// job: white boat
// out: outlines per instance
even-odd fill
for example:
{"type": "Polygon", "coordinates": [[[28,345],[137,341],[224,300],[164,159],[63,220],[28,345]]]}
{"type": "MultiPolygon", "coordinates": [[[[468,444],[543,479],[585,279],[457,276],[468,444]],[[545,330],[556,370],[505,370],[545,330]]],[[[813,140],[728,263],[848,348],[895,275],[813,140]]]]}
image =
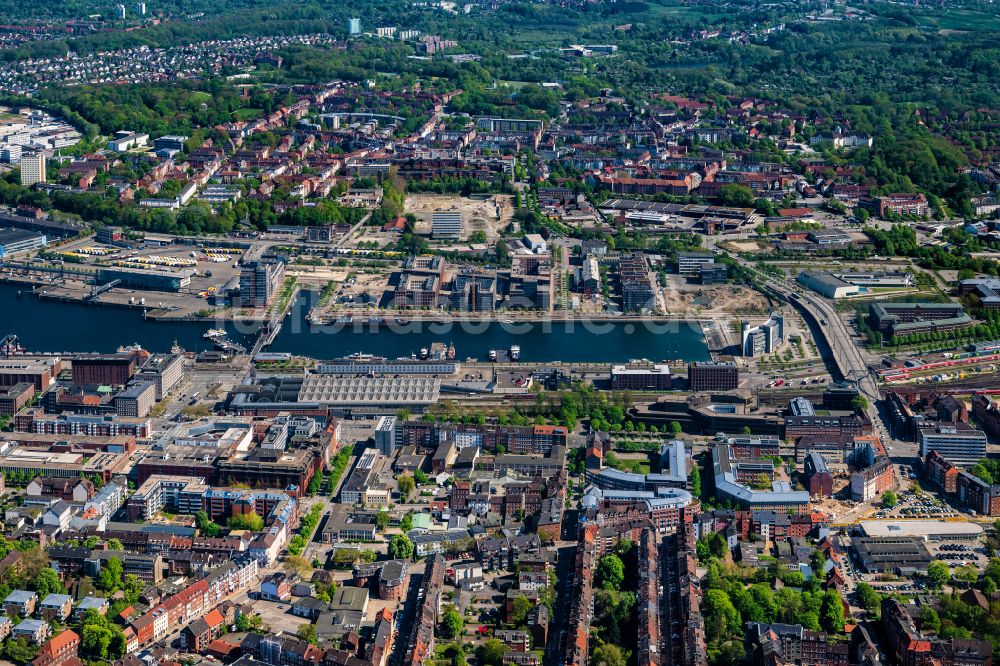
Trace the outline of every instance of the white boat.
{"type": "Polygon", "coordinates": [[[490,361],[496,361],[498,357],[498,353],[496,349],[491,349],[490,351],[489,349],[488,357],[490,361]]]}
{"type": "Polygon", "coordinates": [[[515,361],[519,360],[521,348],[517,345],[512,345],[509,350],[511,361],[515,361]]]}
{"type": "Polygon", "coordinates": [[[207,339],[211,339],[224,336],[227,334],[225,330],[220,328],[210,329],[205,333],[203,337],[207,339]]]}

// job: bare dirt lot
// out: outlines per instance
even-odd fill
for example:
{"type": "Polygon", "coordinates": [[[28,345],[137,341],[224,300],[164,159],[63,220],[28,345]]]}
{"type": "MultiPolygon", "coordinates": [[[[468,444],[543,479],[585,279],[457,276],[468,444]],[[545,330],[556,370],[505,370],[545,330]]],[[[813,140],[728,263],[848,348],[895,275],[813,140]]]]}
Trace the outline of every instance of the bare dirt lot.
{"type": "Polygon", "coordinates": [[[664,303],[667,311],[671,313],[680,313],[689,312],[701,315],[712,315],[754,313],[765,313],[768,308],[767,299],[757,292],[746,287],[734,285],[705,286],[688,284],[684,277],[676,275],[668,275],[667,285],[663,290],[664,303]]]}
{"type": "Polygon", "coordinates": [[[404,205],[405,212],[414,214],[417,218],[415,232],[419,234],[430,235],[432,214],[437,211],[458,210],[462,212],[463,224],[462,240],[467,240],[473,233],[480,231],[484,232],[488,241],[492,241],[498,238],[501,230],[509,224],[513,216],[513,197],[509,195],[495,195],[485,199],[473,199],[455,195],[413,194],[407,196],[404,205]]]}

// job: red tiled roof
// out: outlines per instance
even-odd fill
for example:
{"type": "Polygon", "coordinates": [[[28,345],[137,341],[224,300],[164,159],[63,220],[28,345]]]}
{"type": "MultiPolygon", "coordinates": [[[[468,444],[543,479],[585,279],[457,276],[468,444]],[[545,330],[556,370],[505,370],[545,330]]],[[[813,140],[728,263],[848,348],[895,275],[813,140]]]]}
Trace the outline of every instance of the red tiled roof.
{"type": "Polygon", "coordinates": [[[224,623],[224,618],[220,612],[216,609],[213,609],[203,617],[204,620],[212,629],[224,623]]]}

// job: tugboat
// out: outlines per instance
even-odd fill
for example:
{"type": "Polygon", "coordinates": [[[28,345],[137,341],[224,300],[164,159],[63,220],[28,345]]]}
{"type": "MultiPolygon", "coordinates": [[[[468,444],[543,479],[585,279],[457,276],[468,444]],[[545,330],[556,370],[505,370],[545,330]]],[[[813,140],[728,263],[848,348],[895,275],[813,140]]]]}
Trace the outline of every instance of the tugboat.
{"type": "Polygon", "coordinates": [[[447,360],[454,360],[456,357],[456,350],[454,344],[450,342],[447,352],[447,360]]]}
{"type": "Polygon", "coordinates": [[[520,347],[517,345],[512,345],[509,350],[510,356],[511,361],[518,361],[520,357],[520,347]]]}

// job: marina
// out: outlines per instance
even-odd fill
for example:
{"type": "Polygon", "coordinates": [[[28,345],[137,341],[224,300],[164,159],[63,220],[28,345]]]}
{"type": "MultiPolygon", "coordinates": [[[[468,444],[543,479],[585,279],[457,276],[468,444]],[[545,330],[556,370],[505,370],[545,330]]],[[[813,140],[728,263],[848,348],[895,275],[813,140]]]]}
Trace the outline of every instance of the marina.
{"type": "Polygon", "coordinates": [[[686,361],[707,360],[710,356],[701,325],[696,322],[623,322],[551,321],[537,322],[425,321],[403,318],[358,317],[324,326],[312,324],[306,318],[317,293],[301,292],[279,327],[250,322],[213,321],[197,322],[152,321],[143,318],[141,311],[57,302],[38,298],[11,285],[0,285],[0,319],[0,332],[16,334],[25,346],[36,352],[63,352],[68,348],[98,352],[114,352],[119,346],[137,343],[152,351],[169,351],[174,344],[189,352],[201,352],[235,344],[224,351],[276,352],[320,358],[337,358],[360,352],[392,358],[410,358],[437,343],[453,349],[457,359],[489,360],[490,350],[496,350],[498,360],[536,362],[622,362],[639,357],[653,360],[686,361]],[[74,321],[72,334],[52,322],[74,321]]]}

